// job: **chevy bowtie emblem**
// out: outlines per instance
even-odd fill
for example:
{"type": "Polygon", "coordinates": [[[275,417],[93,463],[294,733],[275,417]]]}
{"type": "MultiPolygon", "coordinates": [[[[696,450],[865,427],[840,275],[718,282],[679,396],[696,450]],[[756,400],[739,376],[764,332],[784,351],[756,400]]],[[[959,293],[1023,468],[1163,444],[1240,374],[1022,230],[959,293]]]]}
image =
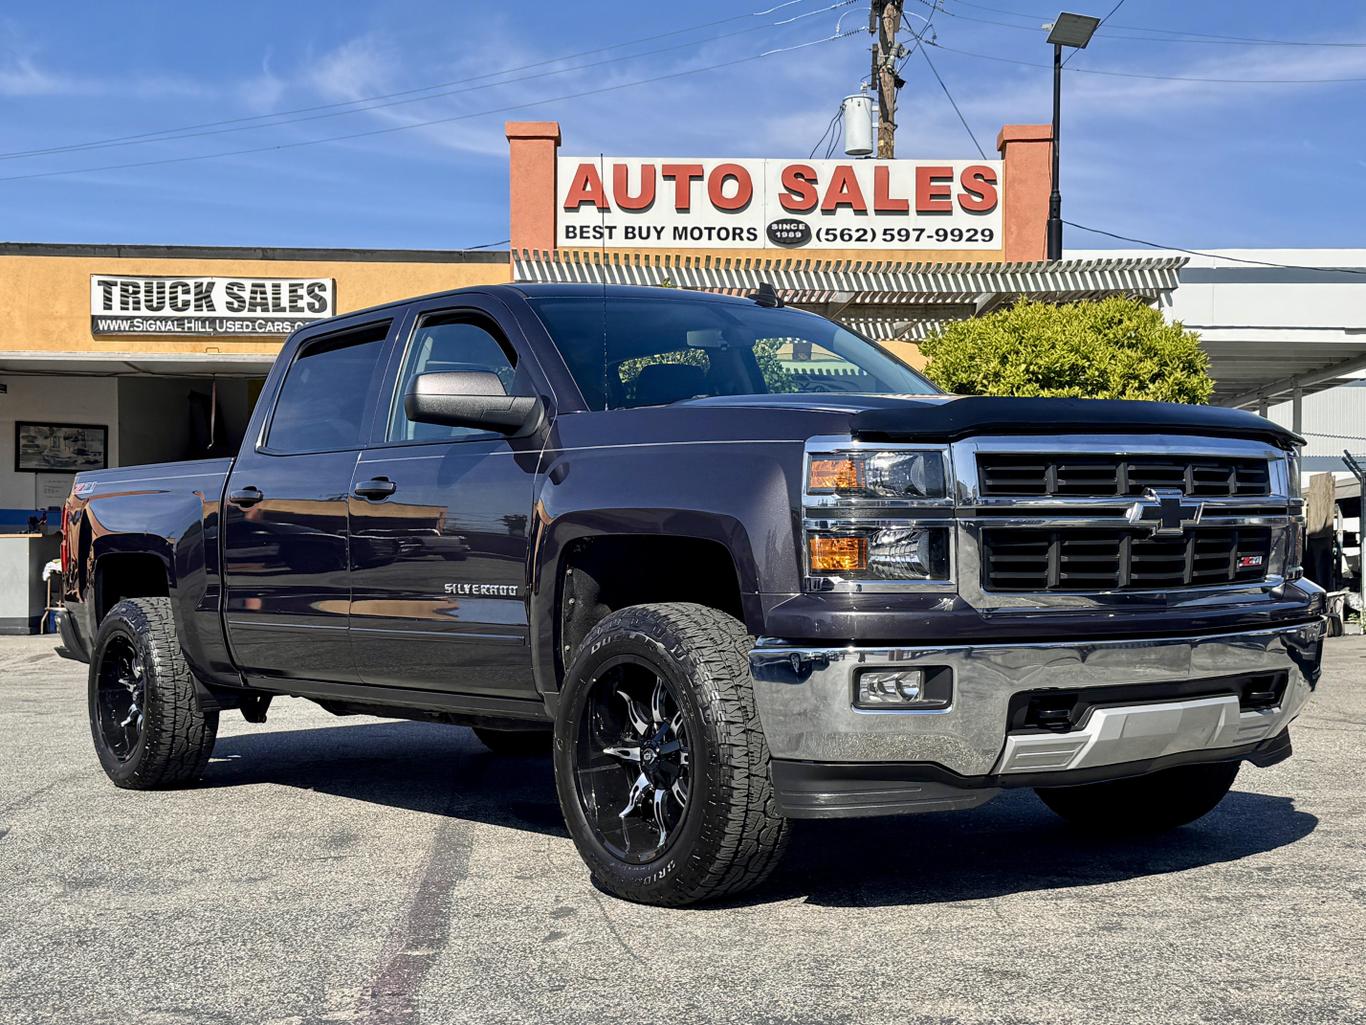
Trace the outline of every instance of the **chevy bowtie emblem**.
{"type": "Polygon", "coordinates": [[[1185,530],[1198,524],[1203,511],[1203,503],[1196,501],[1187,501],[1183,493],[1175,489],[1147,489],[1142,499],[1133,503],[1127,511],[1126,518],[1131,524],[1148,528],[1151,536],[1181,536],[1185,530]]]}

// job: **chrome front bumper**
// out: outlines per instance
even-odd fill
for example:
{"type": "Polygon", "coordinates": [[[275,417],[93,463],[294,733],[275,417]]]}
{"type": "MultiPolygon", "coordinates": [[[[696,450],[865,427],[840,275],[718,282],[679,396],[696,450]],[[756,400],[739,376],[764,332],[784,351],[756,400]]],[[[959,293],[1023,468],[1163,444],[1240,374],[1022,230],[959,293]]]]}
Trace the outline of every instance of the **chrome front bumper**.
{"type": "Polygon", "coordinates": [[[1317,680],[1324,630],[1322,620],[1285,627],[1209,637],[1029,644],[858,648],[800,647],[764,639],[749,653],[756,700],[771,754],[775,759],[823,763],[927,763],[962,777],[1009,777],[1169,760],[1181,754],[1240,748],[1276,737],[1299,713],[1317,680]],[[1280,704],[1265,710],[1241,711],[1235,694],[1155,701],[1100,703],[1070,733],[1008,730],[1008,712],[1012,697],[1021,692],[1106,688],[1216,679],[1281,670],[1289,676],[1280,704]],[[952,669],[954,686],[952,706],[937,711],[866,711],[853,708],[855,672],[865,667],[942,667],[952,669]]]}

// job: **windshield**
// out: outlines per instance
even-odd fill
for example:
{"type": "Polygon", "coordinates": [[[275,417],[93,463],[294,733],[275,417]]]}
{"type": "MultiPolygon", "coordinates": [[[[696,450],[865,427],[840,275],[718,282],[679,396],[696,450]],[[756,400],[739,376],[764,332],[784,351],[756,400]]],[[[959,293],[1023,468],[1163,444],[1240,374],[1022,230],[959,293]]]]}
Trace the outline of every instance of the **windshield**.
{"type": "Polygon", "coordinates": [[[530,301],[565,360],[590,409],[608,409],[660,405],[700,397],[789,393],[936,394],[938,389],[876,345],[821,317],[793,309],[685,298],[636,298],[610,296],[535,298],[530,301]]]}

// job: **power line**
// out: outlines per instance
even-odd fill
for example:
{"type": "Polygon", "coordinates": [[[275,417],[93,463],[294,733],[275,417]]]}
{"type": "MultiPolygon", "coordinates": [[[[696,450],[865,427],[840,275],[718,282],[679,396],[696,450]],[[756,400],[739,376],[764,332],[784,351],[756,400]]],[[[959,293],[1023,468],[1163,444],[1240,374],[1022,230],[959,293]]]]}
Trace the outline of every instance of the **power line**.
{"type": "MultiPolygon", "coordinates": [[[[140,145],[236,133],[329,119],[410,104],[544,78],[574,73],[609,64],[662,54],[692,47],[700,43],[733,37],[783,25],[796,19],[788,19],[784,22],[768,23],[658,48],[521,77],[504,81],[490,82],[385,101],[274,121],[266,124],[245,124],[115,143],[114,142],[67,147],[61,152],[86,151],[115,147],[140,145]]],[[[797,16],[801,18],[851,4],[857,0],[841,0],[822,9],[797,16]]]]}
{"type": "Polygon", "coordinates": [[[837,117],[835,128],[830,137],[822,158],[827,160],[831,159],[839,142],[843,118],[843,110],[842,107],[837,117]]]}
{"type": "MultiPolygon", "coordinates": [[[[1201,44],[1249,44],[1282,46],[1366,48],[1366,42],[1354,41],[1330,41],[1296,40],[1236,36],[1112,23],[1108,25],[1109,31],[1100,34],[1119,39],[1166,41],[1159,36],[1182,37],[1170,41],[1201,44]],[[1136,36],[1124,34],[1130,32],[1154,33],[1148,36],[1136,36]]],[[[1054,14],[1034,14],[1004,9],[962,0],[952,0],[954,4],[1028,20],[1042,21],[1054,18],[1054,14]]],[[[947,15],[967,20],[1036,32],[1038,26],[1025,26],[978,18],[953,12],[943,6],[945,0],[918,0],[924,4],[941,10],[947,15]]]]}
{"type": "Polygon", "coordinates": [[[1231,256],[1223,254],[1196,250],[1130,237],[1064,220],[1064,224],[1083,231],[1151,248],[1167,250],[1236,263],[1280,269],[1356,275],[1366,275],[1366,268],[1336,267],[1319,267],[1279,263],[1231,256]]]}
{"type": "Polygon", "coordinates": [[[90,167],[73,168],[0,177],[0,182],[6,182],[176,164],[262,153],[379,136],[426,127],[457,122],[487,115],[504,113],[611,92],[646,84],[671,80],[755,61],[777,54],[822,44],[855,35],[857,30],[835,34],[793,46],[772,49],[748,56],[662,75],[599,87],[561,95],[439,118],[333,136],[217,152],[90,167]]]}
{"type": "Polygon", "coordinates": [[[207,122],[174,128],[53,147],[0,153],[0,160],[5,160],[170,141],[265,128],[336,117],[521,82],[529,79],[569,73],[617,62],[651,56],[708,42],[786,25],[853,4],[858,0],[841,0],[777,21],[686,41],[678,44],[500,82],[485,81],[591,55],[699,30],[752,17],[765,16],[810,0],[786,0],[769,8],[593,49],[455,80],[344,101],[258,115],[207,122]],[[462,84],[469,88],[434,92],[462,84]]]}
{"type": "Polygon", "coordinates": [[[897,68],[898,76],[917,50],[925,59],[931,71],[983,160],[988,158],[967,121],[962,113],[943,79],[939,74],[925,48],[925,43],[933,43],[933,38],[925,38],[931,36],[933,17],[942,9],[936,4],[931,4],[932,8],[931,15],[926,20],[925,26],[918,34],[906,21],[903,13],[903,24],[916,40],[915,44],[897,68]]]}
{"type": "Polygon", "coordinates": [[[1366,41],[1291,40],[1262,37],[1249,37],[1204,33],[1187,30],[1175,30],[1149,26],[1136,26],[1111,23],[1109,35],[1113,35],[1117,38],[1152,38],[1144,36],[1115,35],[1115,29],[1124,32],[1141,32],[1174,37],[1188,37],[1174,40],[1181,42],[1207,44],[1248,44],[1274,46],[1345,48],[1366,48],[1366,41]]]}
{"type": "Polygon", "coordinates": [[[923,50],[924,37],[928,34],[931,40],[938,37],[932,32],[934,16],[941,10],[937,5],[931,4],[931,13],[928,18],[923,19],[926,25],[918,34],[906,19],[910,16],[910,12],[903,12],[902,19],[902,24],[917,42],[905,56],[897,69],[898,76],[917,50],[923,50]]]}
{"type": "Polygon", "coordinates": [[[829,137],[837,122],[841,118],[843,111],[842,105],[831,118],[821,136],[813,147],[811,151],[808,159],[814,159],[817,152],[829,137]]]}
{"type": "Polygon", "coordinates": [[[922,47],[921,52],[935,77],[977,150],[981,159],[987,159],[986,154],[977,139],[975,135],[929,56],[928,51],[922,47]]]}
{"type": "Polygon", "coordinates": [[[510,244],[511,239],[506,239],[493,242],[471,246],[466,246],[459,250],[464,252],[481,250],[503,245],[510,244]]]}
{"type": "MultiPolygon", "coordinates": [[[[1084,68],[1075,68],[1070,71],[1076,73],[1135,79],[1217,84],[1260,85],[1293,85],[1338,84],[1366,82],[1366,77],[1315,78],[1307,79],[1262,78],[1254,79],[1163,75],[1084,68]]],[[[997,62],[1050,70],[1052,65],[949,47],[937,42],[926,43],[951,53],[997,62]]]]}

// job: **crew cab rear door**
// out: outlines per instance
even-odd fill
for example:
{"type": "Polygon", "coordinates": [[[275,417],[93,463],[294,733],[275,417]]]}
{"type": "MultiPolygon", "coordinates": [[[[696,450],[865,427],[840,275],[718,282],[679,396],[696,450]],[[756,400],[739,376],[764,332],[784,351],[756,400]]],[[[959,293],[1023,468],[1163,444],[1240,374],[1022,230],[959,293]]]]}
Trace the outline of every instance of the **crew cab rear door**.
{"type": "Polygon", "coordinates": [[[335,682],[359,682],[348,633],[350,586],[347,531],[347,501],[357,460],[373,418],[394,322],[392,318],[358,323],[306,336],[294,349],[270,408],[263,416],[256,416],[227,483],[224,505],[225,624],[233,658],[249,679],[280,678],[335,682]]]}
{"type": "Polygon", "coordinates": [[[469,294],[413,305],[404,321],[370,443],[357,464],[350,497],[352,611],[351,640],[362,679],[368,684],[507,698],[535,698],[528,627],[528,556],[534,482],[542,445],[542,435],[511,439],[491,431],[409,422],[401,401],[409,380],[421,372],[484,371],[498,374],[509,394],[549,396],[537,363],[505,307],[495,298],[469,294]]]}

